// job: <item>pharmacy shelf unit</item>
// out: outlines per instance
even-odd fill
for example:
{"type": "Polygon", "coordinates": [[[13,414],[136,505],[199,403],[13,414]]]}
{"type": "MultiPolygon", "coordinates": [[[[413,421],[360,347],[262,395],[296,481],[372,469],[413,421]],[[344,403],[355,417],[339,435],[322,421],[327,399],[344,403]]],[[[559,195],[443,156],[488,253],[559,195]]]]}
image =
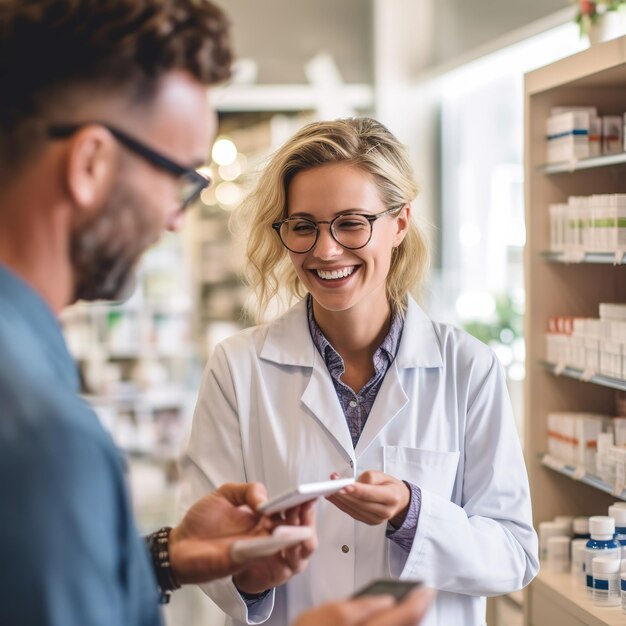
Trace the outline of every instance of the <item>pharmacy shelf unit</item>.
{"type": "MultiPolygon", "coordinates": [[[[525,450],[530,479],[535,524],[559,515],[580,515],[605,514],[615,496],[544,465],[543,456],[547,449],[547,413],[555,411],[589,411],[610,414],[614,411],[614,389],[603,384],[587,384],[568,375],[555,376],[545,365],[545,335],[550,317],[561,315],[597,317],[599,302],[626,302],[626,265],[612,265],[612,260],[606,258],[601,262],[553,262],[560,259],[546,259],[550,240],[548,204],[566,201],[569,196],[605,193],[626,193],[626,158],[601,158],[579,163],[545,167],[545,126],[551,107],[561,105],[596,105],[602,114],[620,114],[626,110],[626,38],[619,38],[592,47],[578,54],[527,74],[525,80],[525,192],[527,243],[525,251],[527,371],[525,394],[525,450]]],[[[626,624],[626,617],[616,610],[619,622],[606,618],[606,610],[594,611],[578,605],[571,590],[555,583],[546,575],[542,575],[528,589],[525,607],[526,626],[551,626],[557,623],[582,625],[626,624]]]]}

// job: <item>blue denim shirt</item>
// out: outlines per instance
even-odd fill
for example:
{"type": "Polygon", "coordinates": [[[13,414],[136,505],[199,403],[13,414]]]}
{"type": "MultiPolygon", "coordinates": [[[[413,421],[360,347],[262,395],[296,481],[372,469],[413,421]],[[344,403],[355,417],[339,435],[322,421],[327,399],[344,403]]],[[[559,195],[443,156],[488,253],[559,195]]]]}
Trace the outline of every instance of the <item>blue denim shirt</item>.
{"type": "Polygon", "coordinates": [[[77,396],[79,385],[78,371],[66,348],[59,323],[44,301],[22,280],[0,264],[0,500],[3,508],[0,517],[0,552],[3,564],[0,568],[0,623],[9,625],[68,626],[160,626],[156,583],[146,549],[135,527],[125,482],[121,457],[93,411],[77,396]]]}

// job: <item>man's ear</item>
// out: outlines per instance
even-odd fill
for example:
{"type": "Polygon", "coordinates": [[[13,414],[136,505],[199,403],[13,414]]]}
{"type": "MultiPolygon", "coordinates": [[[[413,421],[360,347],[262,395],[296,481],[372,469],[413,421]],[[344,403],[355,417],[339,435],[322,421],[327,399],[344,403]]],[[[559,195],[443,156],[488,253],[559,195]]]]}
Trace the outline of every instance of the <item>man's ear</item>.
{"type": "Polygon", "coordinates": [[[411,208],[409,204],[406,204],[396,216],[396,221],[397,229],[394,238],[394,248],[401,244],[409,229],[411,213],[411,208]]]}
{"type": "Polygon", "coordinates": [[[115,182],[118,168],[119,150],[116,140],[106,128],[94,124],[86,126],[73,134],[69,140],[65,173],[66,189],[73,203],[79,212],[76,216],[78,220],[87,219],[99,210],[108,197],[115,182]]]}

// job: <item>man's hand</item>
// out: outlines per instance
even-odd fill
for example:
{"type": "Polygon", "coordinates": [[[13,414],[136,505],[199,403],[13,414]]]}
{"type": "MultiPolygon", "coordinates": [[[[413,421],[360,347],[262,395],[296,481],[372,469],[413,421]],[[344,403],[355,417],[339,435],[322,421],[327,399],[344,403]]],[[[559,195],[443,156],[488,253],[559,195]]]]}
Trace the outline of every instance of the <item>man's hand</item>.
{"type": "Polygon", "coordinates": [[[365,596],[350,600],[327,604],[306,612],[292,626],[366,626],[416,626],[421,620],[431,603],[435,594],[433,590],[423,587],[411,593],[401,602],[396,604],[392,596],[365,596]]]}
{"type": "MultiPolygon", "coordinates": [[[[356,482],[343,488],[340,492],[326,497],[333,504],[356,520],[372,525],[376,525],[389,521],[397,528],[402,525],[407,512],[410,501],[410,491],[404,482],[379,471],[367,471],[360,475],[356,482]]],[[[332,474],[330,478],[337,478],[338,474],[332,474]]]]}
{"type": "Polygon", "coordinates": [[[267,500],[266,488],[260,482],[248,484],[227,484],[195,503],[189,510],[180,524],[170,532],[169,549],[170,560],[175,579],[180,584],[200,583],[230,575],[246,567],[246,563],[233,563],[230,553],[231,545],[239,538],[255,536],[269,536],[274,523],[254,512],[259,504],[267,500]]]}
{"type": "MultiPolygon", "coordinates": [[[[288,548],[273,556],[266,558],[248,566],[245,570],[233,577],[233,581],[239,591],[250,594],[257,594],[281,584],[285,582],[293,576],[303,571],[308,562],[308,558],[317,546],[317,538],[314,532],[311,539],[303,542],[292,548],[288,548]]],[[[288,510],[280,523],[291,525],[308,525],[315,531],[314,507],[316,501],[311,501],[288,510]]]]}

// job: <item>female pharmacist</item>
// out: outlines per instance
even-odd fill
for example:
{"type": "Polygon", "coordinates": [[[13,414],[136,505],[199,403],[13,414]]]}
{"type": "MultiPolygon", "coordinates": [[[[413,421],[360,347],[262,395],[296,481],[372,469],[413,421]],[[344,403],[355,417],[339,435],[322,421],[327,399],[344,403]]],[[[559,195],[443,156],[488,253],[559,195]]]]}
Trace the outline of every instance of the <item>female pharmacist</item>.
{"type": "Polygon", "coordinates": [[[408,293],[426,271],[428,253],[425,241],[412,216],[411,202],[418,193],[404,146],[379,122],[361,118],[309,124],[274,154],[259,183],[242,208],[240,220],[249,230],[247,249],[249,276],[263,310],[274,296],[286,293],[299,301],[286,314],[269,323],[246,330],[220,343],[208,365],[195,413],[192,433],[183,468],[187,497],[195,499],[226,482],[262,481],[272,496],[298,484],[355,475],[357,482],[317,505],[318,548],[305,571],[282,586],[278,564],[205,586],[206,591],[236,623],[289,624],[299,612],[321,602],[346,596],[376,576],[420,579],[440,591],[423,624],[477,626],[485,623],[485,596],[509,592],[527,585],[538,570],[537,541],[532,525],[528,481],[502,371],[492,350],[462,331],[431,321],[408,293]]]}

